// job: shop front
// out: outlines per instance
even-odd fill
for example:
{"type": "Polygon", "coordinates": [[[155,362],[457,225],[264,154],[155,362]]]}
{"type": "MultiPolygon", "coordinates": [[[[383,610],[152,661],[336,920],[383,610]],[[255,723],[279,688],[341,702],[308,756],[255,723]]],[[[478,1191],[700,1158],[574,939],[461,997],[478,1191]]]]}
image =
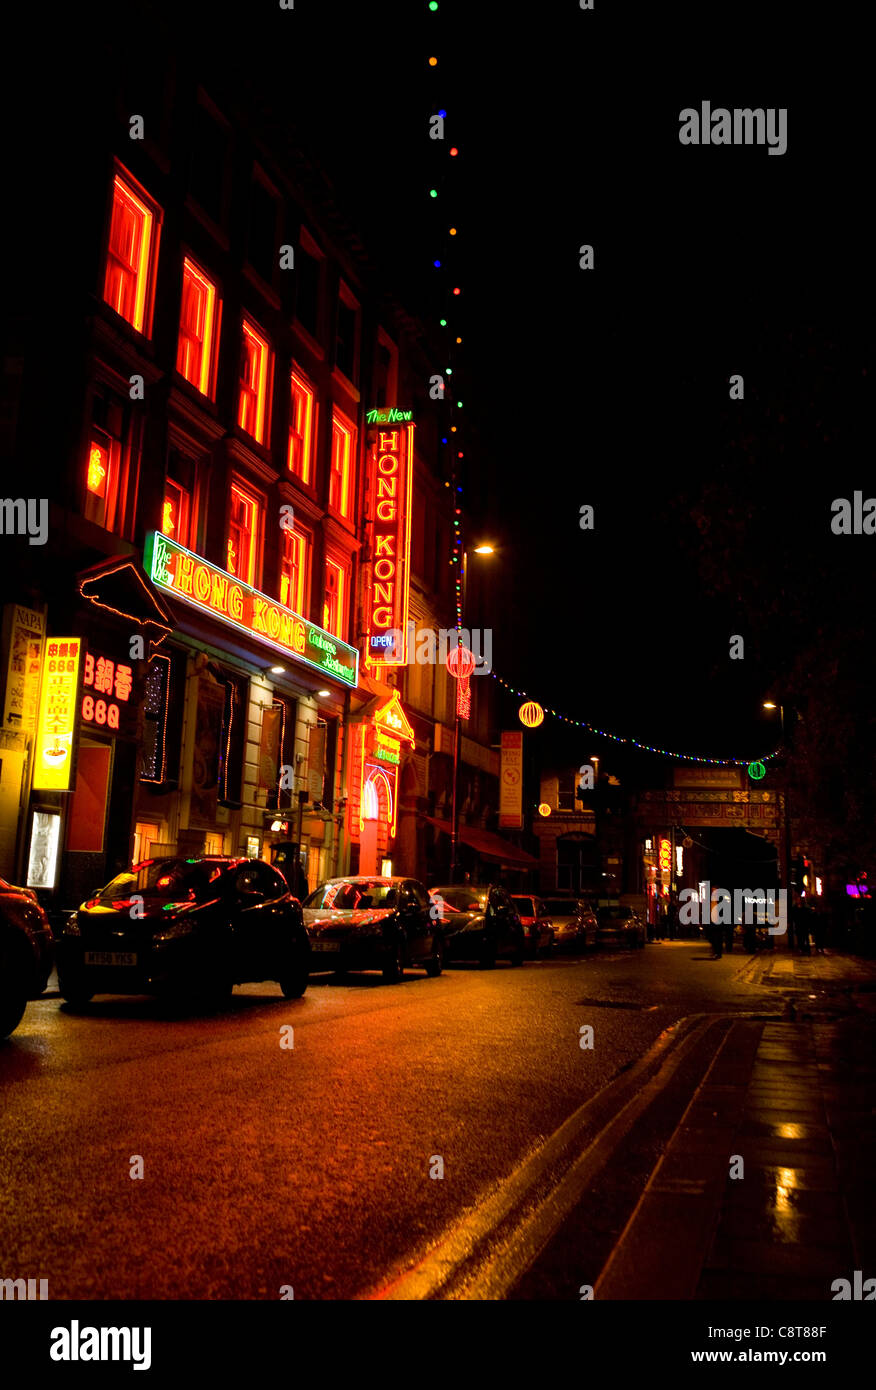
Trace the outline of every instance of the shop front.
{"type": "Polygon", "coordinates": [[[398,690],[386,699],[377,698],[363,709],[351,729],[351,756],[349,770],[348,828],[355,865],[351,871],[363,874],[389,874],[408,871],[394,863],[398,822],[399,774],[404,751],[415,748],[414,731],[402,707],[398,690]]]}
{"type": "Polygon", "coordinates": [[[171,641],[167,696],[157,686],[149,713],[156,727],[147,742],[151,764],[137,800],[137,828],[140,848],[151,852],[239,854],[276,861],[298,894],[347,866],[343,863],[342,808],[338,805],[345,747],[343,726],[350,694],[358,685],[358,650],[159,532],[147,537],[146,566],[154,587],[174,604],[175,628],[171,641]],[[174,710],[182,710],[175,764],[171,755],[160,769],[161,748],[174,745],[164,727],[174,710]]]}

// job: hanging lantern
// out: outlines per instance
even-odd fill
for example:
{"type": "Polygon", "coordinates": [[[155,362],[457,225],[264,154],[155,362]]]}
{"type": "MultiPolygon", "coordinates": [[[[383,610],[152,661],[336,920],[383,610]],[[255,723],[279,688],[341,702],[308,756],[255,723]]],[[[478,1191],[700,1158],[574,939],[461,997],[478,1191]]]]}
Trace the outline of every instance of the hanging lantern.
{"type": "Polygon", "coordinates": [[[522,723],[525,727],[532,728],[539,726],[544,720],[544,709],[536,702],[532,701],[528,701],[521,706],[519,710],[519,717],[522,723]]]}
{"type": "Polygon", "coordinates": [[[476,662],[473,652],[464,646],[456,645],[451,648],[446,658],[446,667],[453,678],[465,680],[472,674],[475,668],[476,662]]]}

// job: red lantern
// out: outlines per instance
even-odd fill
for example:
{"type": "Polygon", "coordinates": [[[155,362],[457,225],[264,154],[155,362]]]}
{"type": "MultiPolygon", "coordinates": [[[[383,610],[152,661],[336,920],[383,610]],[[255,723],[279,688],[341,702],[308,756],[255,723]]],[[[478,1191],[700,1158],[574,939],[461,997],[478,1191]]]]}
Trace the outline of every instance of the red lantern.
{"type": "Polygon", "coordinates": [[[519,710],[519,717],[522,723],[525,727],[532,728],[539,726],[544,720],[544,709],[536,702],[530,701],[523,704],[519,710]]]}
{"type": "Polygon", "coordinates": [[[465,680],[473,673],[476,663],[474,655],[471,651],[463,646],[458,645],[451,648],[446,659],[446,667],[453,678],[465,680]]]}

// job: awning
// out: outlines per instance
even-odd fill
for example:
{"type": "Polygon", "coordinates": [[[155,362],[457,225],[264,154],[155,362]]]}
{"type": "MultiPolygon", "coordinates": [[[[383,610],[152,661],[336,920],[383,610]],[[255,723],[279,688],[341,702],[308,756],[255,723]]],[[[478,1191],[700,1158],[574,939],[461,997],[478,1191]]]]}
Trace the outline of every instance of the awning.
{"type": "MultiPolygon", "coordinates": [[[[540,861],[536,858],[498,835],[483,829],[460,824],[458,833],[460,841],[472,848],[481,856],[505,866],[525,868],[539,867],[540,861]]],[[[451,835],[452,831],[451,821],[425,816],[423,818],[444,833],[451,835]]]]}
{"type": "Polygon", "coordinates": [[[86,599],[117,617],[131,621],[146,629],[153,644],[158,646],[173,629],[173,621],[168,611],[153,592],[141,567],[132,556],[115,556],[78,574],[80,595],[86,599]]]}

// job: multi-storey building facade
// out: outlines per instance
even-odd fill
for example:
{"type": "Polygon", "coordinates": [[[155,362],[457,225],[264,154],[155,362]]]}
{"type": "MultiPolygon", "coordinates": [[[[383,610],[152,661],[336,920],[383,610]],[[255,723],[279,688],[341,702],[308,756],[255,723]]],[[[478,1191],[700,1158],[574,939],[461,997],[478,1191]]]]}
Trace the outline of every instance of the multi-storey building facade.
{"type": "MultiPolygon", "coordinates": [[[[365,252],[295,151],[236,106],[233,91],[207,90],[180,68],[159,73],[161,119],[148,126],[125,110],[126,95],[80,158],[81,215],[64,251],[62,307],[51,342],[25,309],[11,324],[4,355],[13,406],[5,412],[4,645],[5,710],[0,769],[0,873],[44,890],[69,907],[130,862],[161,853],[244,853],[269,858],[278,845],[296,846],[309,884],[360,866],[429,876],[447,864],[447,840],[435,823],[450,814],[455,687],[442,664],[385,666],[374,661],[374,457],[366,413],[387,406],[412,411],[411,494],[403,578],[415,626],[449,627],[454,621],[452,539],[457,500],[440,442],[442,403],[429,400],[430,348],[425,331],[375,285],[365,252]],[[30,498],[48,504],[45,550],[16,523],[30,498]],[[394,753],[393,729],[376,730],[400,697],[405,736],[394,753]],[[61,360],[64,380],[46,389],[61,360]]],[[[489,681],[473,681],[473,716],[462,743],[463,814],[485,824],[497,802],[489,681]]]]}

